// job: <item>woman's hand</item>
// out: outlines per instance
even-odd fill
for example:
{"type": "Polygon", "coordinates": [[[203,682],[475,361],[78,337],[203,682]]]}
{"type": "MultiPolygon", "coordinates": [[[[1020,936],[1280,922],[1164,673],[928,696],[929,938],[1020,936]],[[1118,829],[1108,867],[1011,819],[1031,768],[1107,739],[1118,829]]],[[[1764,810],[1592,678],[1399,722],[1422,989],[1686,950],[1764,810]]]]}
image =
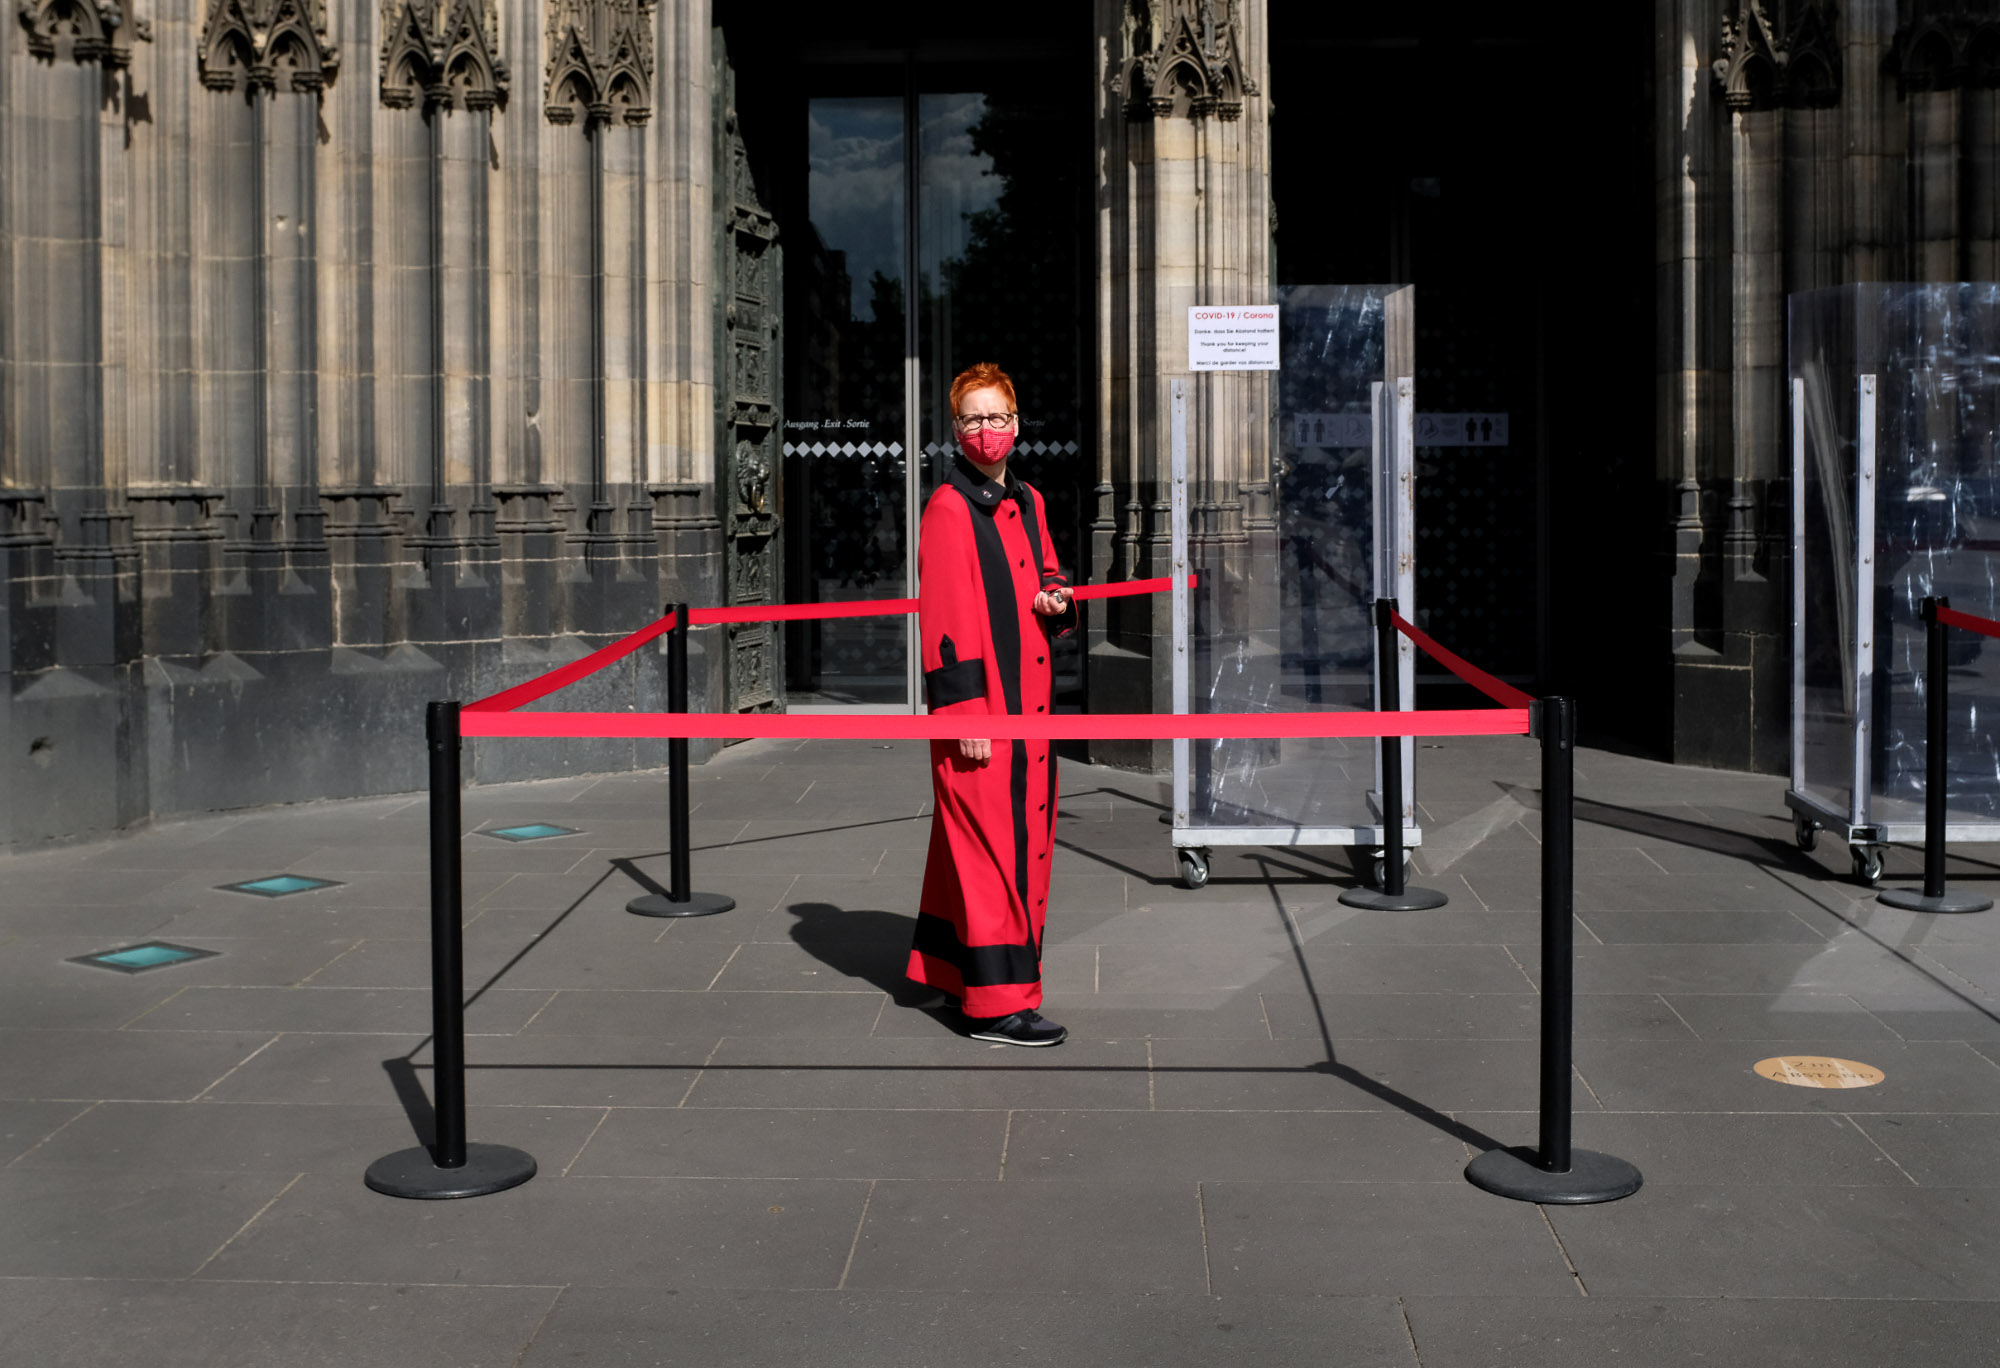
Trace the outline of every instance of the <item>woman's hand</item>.
{"type": "Polygon", "coordinates": [[[990,739],[978,739],[964,738],[959,743],[962,759],[982,764],[990,760],[991,744],[990,739]]]}
{"type": "Polygon", "coordinates": [[[1036,613],[1046,616],[1058,616],[1067,611],[1070,603],[1069,590],[1060,586],[1056,586],[1040,591],[1033,601],[1033,609],[1036,613]]]}

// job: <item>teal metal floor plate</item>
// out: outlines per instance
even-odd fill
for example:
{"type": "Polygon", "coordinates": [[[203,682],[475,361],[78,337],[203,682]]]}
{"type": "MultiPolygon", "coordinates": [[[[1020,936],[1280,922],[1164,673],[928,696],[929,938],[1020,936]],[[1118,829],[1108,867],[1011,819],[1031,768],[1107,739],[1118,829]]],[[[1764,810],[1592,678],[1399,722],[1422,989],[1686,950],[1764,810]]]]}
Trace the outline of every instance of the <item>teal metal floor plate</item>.
{"type": "Polygon", "coordinates": [[[289,874],[279,874],[241,882],[218,886],[218,891],[238,892],[266,898],[276,898],[340,885],[339,881],[289,874]]]}
{"type": "Polygon", "coordinates": [[[157,941],[151,941],[72,958],[69,962],[131,974],[188,963],[196,960],[219,956],[218,952],[157,941]]]}

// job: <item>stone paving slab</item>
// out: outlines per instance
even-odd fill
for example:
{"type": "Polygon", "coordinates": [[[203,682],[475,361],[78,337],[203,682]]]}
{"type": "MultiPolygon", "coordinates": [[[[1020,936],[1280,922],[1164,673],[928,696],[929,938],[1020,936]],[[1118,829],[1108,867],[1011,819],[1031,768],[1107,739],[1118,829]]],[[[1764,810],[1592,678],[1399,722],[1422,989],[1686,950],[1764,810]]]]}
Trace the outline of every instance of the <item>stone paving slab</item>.
{"type": "Polygon", "coordinates": [[[558,1288],[276,1284],[267,1282],[226,1283],[131,1279],[78,1281],[0,1278],[0,1361],[50,1368],[97,1368],[117,1364],[146,1364],[150,1368],[390,1368],[497,1368],[514,1364],[561,1294],[558,1288]]]}
{"type": "Polygon", "coordinates": [[[2000,1306],[1866,1298],[1848,1301],[1816,1296],[1787,1299],[1739,1296],[1696,1299],[1594,1295],[1587,1298],[1533,1299],[1414,1297],[1402,1306],[1423,1368],[1493,1368],[1497,1365],[1535,1365],[1539,1368],[1601,1368],[1608,1363],[1757,1365],[1772,1368],[1815,1368],[1832,1362],[1910,1368],[1944,1362],[1979,1363],[2000,1335],[2000,1306]]]}
{"type": "Polygon", "coordinates": [[[701,1180],[581,1177],[545,1173],[525,1185],[478,1201],[401,1203],[380,1198],[347,1175],[306,1175],[202,1269],[201,1276],[224,1280],[273,1278],[280,1281],[497,1284],[737,1287],[831,1287],[837,1283],[867,1201],[868,1184],[793,1180],[701,1180]]]}
{"type": "Polygon", "coordinates": [[[568,1171],[580,1175],[649,1175],[715,1178],[765,1178],[776,1176],[849,1179],[998,1179],[1009,1152],[1011,1113],[1005,1110],[848,1110],[832,1108],[692,1108],[650,1111],[622,1107],[610,1109],[568,1171]]]}
{"type": "Polygon", "coordinates": [[[1281,1293],[1296,1296],[1407,1296],[1449,1293],[1532,1297],[1571,1292],[1575,1283],[1540,1211],[1532,1205],[1491,1200],[1462,1181],[1352,1183],[1205,1182],[1201,1185],[1214,1291],[1222,1293],[1281,1293]]]}
{"type": "Polygon", "coordinates": [[[1022,1295],[1015,1292],[785,1292],[572,1288],[564,1291],[520,1362],[523,1368],[587,1362],[594,1368],[651,1368],[692,1362],[722,1368],[811,1365],[817,1368],[930,1368],[947,1363],[1002,1363],[1029,1368],[1071,1368],[1079,1364],[1189,1368],[1223,1361],[1291,1365],[1341,1364],[1341,1368],[1419,1368],[1402,1309],[1392,1298],[1310,1298],[1189,1295],[1183,1292],[1022,1295]]]}
{"type": "Polygon", "coordinates": [[[1207,1288],[1204,1228],[1199,1194],[1194,1184],[1120,1179],[1013,1185],[992,1181],[900,1181],[875,1184],[841,1286],[858,1290],[1005,1291],[1031,1295],[1063,1292],[1199,1294],[1207,1288]]]}
{"type": "Polygon", "coordinates": [[[2000,1298],[2000,1190],[1870,1186],[1676,1185],[1652,1184],[1645,1199],[1590,1208],[1549,1208],[1549,1220],[1586,1286],[1601,1295],[1680,1297],[1805,1297],[1993,1301],[2000,1298]]]}
{"type": "MultiPolygon", "coordinates": [[[[1342,850],[1217,848],[1208,887],[1180,887],[1156,779],[1068,764],[1045,961],[1049,1013],[1073,1031],[1056,1051],[975,1043],[901,978],[929,825],[922,747],[868,743],[735,745],[695,771],[695,884],[737,897],[735,912],[682,922],[629,916],[624,903],[667,878],[663,775],[616,775],[467,790],[465,797],[467,1077],[472,1138],[532,1152],[541,1173],[515,1191],[454,1204],[395,1202],[361,1186],[366,1165],[432,1132],[425,803],[404,797],[216,816],[107,842],[0,859],[0,1362],[46,1364],[675,1364],[1210,1363],[1440,1365],[1658,1363],[1866,1365],[1986,1360],[2000,1331],[2000,919],[1896,913],[1851,878],[1843,848],[1796,849],[1778,780],[1580,754],[1574,1141],[1638,1163],[1647,1186],[1607,1207],[1538,1209],[1485,1195],[1460,1177],[1471,1155],[1537,1137],[1540,810],[1535,749],[1513,737],[1424,743],[1417,880],[1452,900],[1426,913],[1360,912],[1337,903],[1360,863],[1342,850]],[[1757,1060],[1795,1052],[1860,1060],[1885,1074],[1870,1089],[1793,1089],[1753,1074],[1757,1060]],[[219,954],[128,977],[64,961],[155,936],[219,954]],[[280,871],[342,880],[337,888],[263,901],[214,886],[280,871]],[[510,846],[483,831],[542,820],[579,834],[510,846]]],[[[2000,850],[1954,850],[1954,878],[2000,878],[2000,850]]]]}

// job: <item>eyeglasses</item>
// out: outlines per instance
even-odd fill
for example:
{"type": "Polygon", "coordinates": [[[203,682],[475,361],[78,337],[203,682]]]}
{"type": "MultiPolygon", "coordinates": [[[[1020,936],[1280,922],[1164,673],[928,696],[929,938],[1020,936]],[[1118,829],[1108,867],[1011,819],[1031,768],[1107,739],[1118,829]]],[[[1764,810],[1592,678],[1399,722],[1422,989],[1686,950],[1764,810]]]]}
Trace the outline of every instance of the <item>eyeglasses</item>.
{"type": "Polygon", "coordinates": [[[1003,430],[1013,425],[1018,417],[1018,413],[1010,412],[987,414],[967,414],[955,415],[953,420],[956,427],[961,431],[970,433],[978,431],[983,427],[994,430],[1003,430]]]}

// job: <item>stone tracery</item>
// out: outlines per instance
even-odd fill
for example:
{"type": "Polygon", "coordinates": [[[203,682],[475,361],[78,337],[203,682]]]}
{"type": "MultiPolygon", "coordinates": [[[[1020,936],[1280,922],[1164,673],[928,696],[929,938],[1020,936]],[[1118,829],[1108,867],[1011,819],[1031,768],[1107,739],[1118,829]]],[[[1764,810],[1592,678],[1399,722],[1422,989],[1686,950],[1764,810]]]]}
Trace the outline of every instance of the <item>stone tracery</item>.
{"type": "Polygon", "coordinates": [[[1826,0],[1733,0],[1723,17],[1721,51],[1712,67],[1728,107],[1739,110],[1782,108],[1828,108],[1838,104],[1844,75],[1833,4],[1826,0]]]}
{"type": "Polygon", "coordinates": [[[1245,98],[1261,93],[1246,72],[1238,43],[1237,0],[1164,0],[1157,6],[1145,0],[1131,0],[1126,21],[1133,52],[1122,85],[1128,118],[1141,119],[1181,115],[1198,119],[1212,115],[1226,122],[1241,117],[1245,98]]]}
{"type": "Polygon", "coordinates": [[[632,126],[646,123],[650,117],[654,54],[652,27],[654,5],[648,0],[549,0],[547,29],[548,59],[545,75],[546,115],[551,123],[570,124],[581,107],[587,128],[619,121],[632,126]]]}
{"type": "Polygon", "coordinates": [[[490,0],[383,0],[383,30],[385,37],[381,63],[381,100],[390,108],[435,107],[486,110],[505,104],[511,76],[498,52],[498,19],[490,0]]]}
{"type": "Polygon", "coordinates": [[[1899,93],[1971,88],[2000,88],[2000,6],[1992,0],[1902,0],[1890,51],[1883,63],[1884,72],[1897,78],[1899,93]]]}
{"type": "Polygon", "coordinates": [[[79,63],[97,61],[114,68],[125,67],[130,61],[129,41],[123,12],[116,0],[18,0],[17,13],[26,33],[28,51],[37,58],[54,61],[62,42],[67,41],[73,58],[79,63]]]}
{"type": "Polygon", "coordinates": [[[197,54],[201,83],[211,90],[318,91],[335,79],[340,55],[329,33],[324,5],[318,0],[210,0],[197,54]]]}

